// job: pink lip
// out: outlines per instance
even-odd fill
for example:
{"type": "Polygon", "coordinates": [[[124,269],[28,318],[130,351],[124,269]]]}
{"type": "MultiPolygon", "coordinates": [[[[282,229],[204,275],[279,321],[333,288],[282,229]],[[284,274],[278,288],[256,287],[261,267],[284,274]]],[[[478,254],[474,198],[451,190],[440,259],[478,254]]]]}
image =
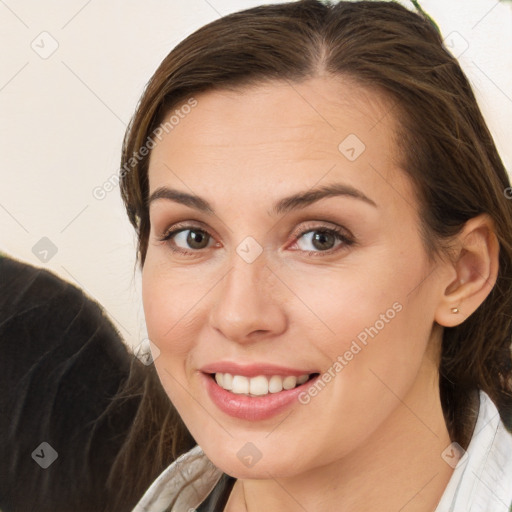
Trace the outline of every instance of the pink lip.
{"type": "MultiPolygon", "coordinates": [[[[208,394],[213,403],[223,412],[232,417],[249,421],[259,421],[267,419],[280,413],[289,407],[298,402],[298,396],[316,381],[318,376],[295,388],[290,390],[284,390],[275,394],[270,393],[264,396],[253,397],[239,394],[235,394],[220,387],[210,375],[203,373],[201,375],[208,394]]],[[[282,373],[276,372],[271,375],[283,375],[282,373]]],[[[263,374],[257,372],[254,376],[263,374]]],[[[231,373],[227,371],[220,373],[231,373]]],[[[241,376],[241,373],[234,373],[241,376]]]]}
{"type": "Polygon", "coordinates": [[[294,376],[298,377],[307,374],[318,373],[318,370],[304,370],[288,368],[271,364],[252,364],[242,365],[231,362],[225,361],[207,365],[201,368],[200,371],[211,374],[218,373],[229,373],[233,375],[240,375],[248,377],[254,377],[262,375],[267,376],[279,375],[284,377],[289,376],[294,376]]]}

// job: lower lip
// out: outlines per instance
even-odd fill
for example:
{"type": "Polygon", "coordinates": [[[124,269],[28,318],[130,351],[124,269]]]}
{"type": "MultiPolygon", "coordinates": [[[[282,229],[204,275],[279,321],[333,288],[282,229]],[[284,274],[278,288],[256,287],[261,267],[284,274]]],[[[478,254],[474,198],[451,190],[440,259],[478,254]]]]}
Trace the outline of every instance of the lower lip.
{"type": "Polygon", "coordinates": [[[202,373],[202,376],[205,382],[205,385],[210,398],[220,410],[230,416],[240,419],[251,421],[261,421],[272,417],[280,413],[298,401],[298,396],[315,382],[318,376],[297,387],[290,390],[286,390],[276,393],[270,393],[266,395],[253,397],[241,394],[235,394],[220,387],[210,375],[202,373]]]}

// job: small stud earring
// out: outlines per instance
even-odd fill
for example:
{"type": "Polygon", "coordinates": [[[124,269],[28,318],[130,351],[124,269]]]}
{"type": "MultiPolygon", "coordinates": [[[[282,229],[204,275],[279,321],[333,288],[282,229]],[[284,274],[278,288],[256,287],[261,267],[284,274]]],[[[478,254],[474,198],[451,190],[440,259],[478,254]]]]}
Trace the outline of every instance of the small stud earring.
{"type": "Polygon", "coordinates": [[[457,308],[451,308],[451,312],[454,314],[458,314],[459,313],[459,309],[457,308]]]}

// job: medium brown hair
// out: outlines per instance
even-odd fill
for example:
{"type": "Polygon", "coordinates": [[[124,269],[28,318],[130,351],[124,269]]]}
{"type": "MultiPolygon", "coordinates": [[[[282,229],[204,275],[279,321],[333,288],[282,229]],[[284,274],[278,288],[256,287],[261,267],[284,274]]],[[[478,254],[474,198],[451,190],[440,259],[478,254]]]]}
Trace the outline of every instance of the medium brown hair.
{"type": "Polygon", "coordinates": [[[497,405],[504,420],[509,423],[511,402],[512,266],[512,204],[503,193],[511,184],[467,79],[457,61],[445,48],[439,32],[423,14],[413,12],[394,2],[369,1],[332,3],[315,0],[304,0],[277,5],[266,5],[231,14],[202,27],[177,45],[163,61],[147,85],[125,137],[121,165],[121,193],[130,220],[138,234],[138,261],[144,266],[150,228],[148,205],[148,165],[150,153],[141,157],[141,150],[171,110],[200,92],[221,89],[234,90],[272,80],[298,82],[320,75],[355,80],[368,90],[380,91],[389,99],[390,113],[399,125],[395,137],[403,168],[414,184],[418,196],[422,231],[428,254],[444,253],[451,237],[460,232],[467,220],[485,212],[492,217],[500,246],[498,280],[483,305],[459,326],[444,329],[440,367],[440,391],[445,418],[452,440],[467,440],[469,434],[465,428],[470,394],[477,389],[486,391],[497,405]]]}

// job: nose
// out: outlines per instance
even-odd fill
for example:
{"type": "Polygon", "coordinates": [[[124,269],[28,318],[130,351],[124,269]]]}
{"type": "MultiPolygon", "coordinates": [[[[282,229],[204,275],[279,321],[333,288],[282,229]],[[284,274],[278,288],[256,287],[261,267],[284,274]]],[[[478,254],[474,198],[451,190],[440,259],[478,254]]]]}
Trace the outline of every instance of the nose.
{"type": "Polygon", "coordinates": [[[283,333],[287,327],[287,316],[282,306],[287,302],[283,296],[284,291],[278,280],[271,269],[266,266],[262,255],[256,262],[248,263],[235,255],[235,261],[231,269],[216,288],[215,304],[210,312],[210,325],[227,339],[240,343],[247,343],[273,337],[283,333]]]}

